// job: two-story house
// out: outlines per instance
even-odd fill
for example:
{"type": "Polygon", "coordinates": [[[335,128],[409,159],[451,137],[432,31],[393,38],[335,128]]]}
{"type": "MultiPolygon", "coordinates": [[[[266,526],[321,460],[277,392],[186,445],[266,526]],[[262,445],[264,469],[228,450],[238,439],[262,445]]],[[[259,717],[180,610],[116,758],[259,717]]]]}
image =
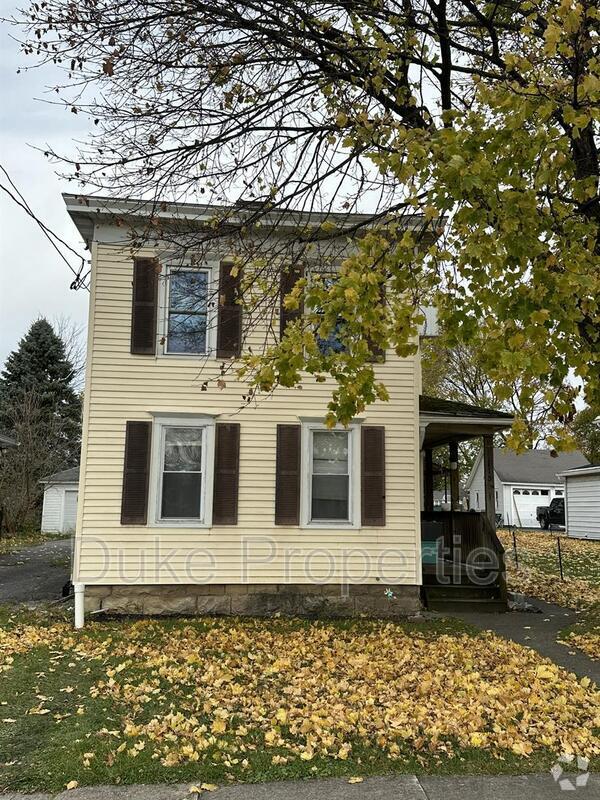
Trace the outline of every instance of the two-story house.
{"type": "MultiPolygon", "coordinates": [[[[144,204],[65,195],[66,208],[91,252],[91,283],[82,452],[73,576],[76,595],[76,624],[83,625],[83,609],[116,613],[254,614],[283,613],[346,615],[365,613],[387,615],[414,613],[420,608],[423,573],[421,546],[422,529],[449,537],[462,529],[453,511],[428,521],[433,505],[432,448],[475,436],[490,440],[493,432],[511,424],[508,415],[420,398],[420,355],[403,359],[389,351],[374,367],[389,392],[390,401],[375,403],[344,428],[328,429],[323,422],[333,383],[306,379],[300,389],[278,388],[270,395],[243,402],[247,388],[229,367],[246,347],[260,350],[268,331],[282,331],[289,316],[283,306],[274,313],[257,314],[249,326],[235,297],[240,278],[226,240],[217,239],[199,258],[173,256],[173,239],[135,247],[128,232],[144,224],[144,204]],[[213,286],[219,302],[206,302],[213,286]]],[[[160,211],[165,224],[209,225],[214,218],[215,208],[179,204],[160,211]]],[[[467,525],[470,547],[490,536],[483,514],[467,525]]],[[[344,228],[352,219],[340,216],[339,254],[348,246],[344,228]]],[[[286,236],[286,219],[280,216],[272,236],[286,236]]],[[[281,298],[289,288],[288,272],[281,280],[281,298]]]]}

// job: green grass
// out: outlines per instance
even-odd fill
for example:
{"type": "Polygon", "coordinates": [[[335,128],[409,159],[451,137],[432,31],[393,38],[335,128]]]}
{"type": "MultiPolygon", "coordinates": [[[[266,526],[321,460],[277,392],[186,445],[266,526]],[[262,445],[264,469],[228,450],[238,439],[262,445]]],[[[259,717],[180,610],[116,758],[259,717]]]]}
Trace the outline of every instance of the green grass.
{"type": "MultiPolygon", "coordinates": [[[[15,657],[14,667],[0,678],[0,719],[12,719],[16,722],[0,722],[0,790],[57,791],[74,779],[80,786],[102,784],[202,783],[258,782],[299,778],[412,773],[423,774],[511,774],[548,771],[557,756],[549,752],[538,752],[526,759],[510,754],[495,759],[489,751],[475,748],[457,749],[452,757],[435,756],[405,743],[396,759],[390,760],[381,749],[355,741],[351,757],[346,760],[318,757],[308,762],[292,755],[287,764],[274,766],[271,761],[275,754],[290,756],[287,751],[264,747],[260,736],[249,736],[248,766],[230,762],[227,751],[227,734],[219,738],[219,748],[213,745],[205,762],[166,767],[152,757],[151,748],[143,749],[134,759],[125,752],[114,755],[115,748],[121,742],[110,731],[121,731],[130,709],[118,703],[90,695],[90,689],[97,681],[106,679],[106,665],[118,663],[110,656],[96,660],[43,646],[15,657]],[[51,712],[40,716],[29,712],[40,705],[51,712]],[[87,767],[84,763],[85,753],[94,753],[87,767]]],[[[41,625],[69,619],[67,610],[25,612],[6,606],[0,608],[0,626],[10,629],[13,625],[30,623],[41,625]]],[[[457,620],[448,619],[402,625],[406,630],[434,638],[444,635],[480,636],[477,630],[457,620]]],[[[99,641],[109,636],[115,642],[126,641],[124,620],[109,620],[86,627],[84,635],[99,641]]],[[[282,618],[272,620],[272,625],[290,631],[321,623],[282,618]]],[[[373,623],[361,620],[323,623],[341,629],[368,630],[373,623]]],[[[203,626],[203,620],[166,619],[160,623],[162,632],[182,625],[203,626]]],[[[158,704],[151,701],[144,706],[143,717],[148,719],[156,712],[158,704]]],[[[167,686],[161,699],[162,708],[171,695],[167,686]]],[[[139,675],[144,674],[144,665],[139,664],[139,675]]],[[[172,691],[175,711],[177,691],[172,691]]]]}
{"type": "Polygon", "coordinates": [[[377,747],[368,748],[355,744],[352,757],[345,761],[317,757],[308,763],[296,758],[286,765],[274,766],[271,762],[273,755],[285,752],[273,748],[257,750],[248,754],[249,768],[234,764],[227,766],[224,762],[227,753],[213,750],[207,763],[164,767],[146,749],[133,759],[123,752],[109,765],[114,739],[110,734],[98,735],[102,729],[119,729],[126,710],[89,697],[89,689],[102,673],[92,665],[89,673],[82,672],[80,663],[55,656],[44,647],[19,659],[15,671],[4,677],[0,697],[0,713],[17,722],[0,724],[0,750],[4,764],[0,773],[0,789],[28,791],[38,790],[59,791],[68,781],[77,780],[79,785],[153,783],[200,783],[257,782],[297,778],[387,774],[393,773],[462,774],[531,772],[549,769],[555,759],[550,753],[523,759],[509,754],[502,760],[494,759],[489,753],[476,749],[459,751],[453,759],[442,759],[418,754],[407,745],[398,759],[392,761],[377,747]],[[49,698],[41,702],[53,712],[44,716],[28,715],[28,710],[40,703],[39,696],[49,698]],[[95,753],[88,768],[84,766],[84,753],[95,753]],[[73,693],[60,692],[69,685],[76,687],[73,693]],[[55,714],[71,715],[59,720],[55,714]],[[85,709],[84,713],[76,714],[79,706],[85,709]]]}

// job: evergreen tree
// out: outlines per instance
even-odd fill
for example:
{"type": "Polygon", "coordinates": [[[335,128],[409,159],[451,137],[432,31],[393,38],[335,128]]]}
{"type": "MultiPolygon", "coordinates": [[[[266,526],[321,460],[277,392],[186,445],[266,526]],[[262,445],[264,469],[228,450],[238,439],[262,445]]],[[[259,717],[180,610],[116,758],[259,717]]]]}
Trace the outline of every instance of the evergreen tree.
{"type": "Polygon", "coordinates": [[[78,463],[81,432],[81,400],[73,387],[74,369],[65,352],[65,345],[46,319],[40,318],[34,322],[15,350],[8,356],[0,380],[0,428],[10,430],[14,423],[15,409],[34,393],[39,411],[38,415],[47,428],[46,445],[55,450],[58,468],[66,468],[78,463]]]}

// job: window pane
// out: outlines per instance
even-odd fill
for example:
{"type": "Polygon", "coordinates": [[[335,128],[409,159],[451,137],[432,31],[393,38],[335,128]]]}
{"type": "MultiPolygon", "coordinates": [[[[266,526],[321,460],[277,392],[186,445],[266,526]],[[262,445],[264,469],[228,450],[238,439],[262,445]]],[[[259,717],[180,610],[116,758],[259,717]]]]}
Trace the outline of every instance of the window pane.
{"type": "MultiPolygon", "coordinates": [[[[343,352],[347,349],[340,339],[344,329],[344,320],[339,316],[332,332],[325,338],[316,335],[316,340],[318,348],[323,355],[328,355],[343,352]]],[[[328,289],[333,285],[337,278],[333,276],[324,279],[324,284],[328,289]]],[[[316,308],[317,313],[322,313],[322,309],[316,308]]]]}
{"type": "Polygon", "coordinates": [[[176,311],[198,312],[203,313],[207,310],[208,276],[207,272],[183,271],[181,272],[171,272],[169,278],[169,305],[171,310],[176,311]]]}
{"type": "Polygon", "coordinates": [[[206,353],[207,316],[202,314],[174,313],[170,312],[168,324],[168,353],[206,353]]]}
{"type": "Polygon", "coordinates": [[[316,520],[349,520],[349,475],[314,475],[312,479],[312,500],[311,519],[316,520]]]}
{"type": "Polygon", "coordinates": [[[313,474],[348,474],[348,432],[321,431],[313,431],[313,474]]]}
{"type": "Polygon", "coordinates": [[[189,427],[170,427],[165,429],[164,471],[175,472],[182,472],[201,471],[202,457],[202,429],[189,427]]]}
{"type": "Polygon", "coordinates": [[[327,338],[323,338],[319,336],[316,337],[317,341],[317,345],[320,351],[324,355],[330,355],[333,353],[337,353],[344,352],[346,348],[344,343],[340,340],[343,332],[343,322],[340,318],[336,323],[335,329],[331,332],[327,338]]]}
{"type": "Polygon", "coordinates": [[[200,518],[201,512],[201,492],[202,478],[201,473],[171,472],[164,472],[163,477],[161,512],[161,518],[200,518]]]}

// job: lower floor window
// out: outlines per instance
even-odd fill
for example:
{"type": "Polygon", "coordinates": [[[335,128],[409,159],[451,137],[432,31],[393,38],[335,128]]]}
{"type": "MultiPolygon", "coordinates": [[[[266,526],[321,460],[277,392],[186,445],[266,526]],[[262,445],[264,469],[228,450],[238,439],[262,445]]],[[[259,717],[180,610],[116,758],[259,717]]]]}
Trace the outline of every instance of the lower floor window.
{"type": "Polygon", "coordinates": [[[360,431],[359,426],[352,426],[343,430],[336,429],[330,430],[321,424],[311,422],[303,424],[303,471],[301,525],[312,525],[326,527],[330,525],[351,526],[357,523],[360,511],[358,506],[360,491],[356,484],[360,477],[360,431]]]}
{"type": "Polygon", "coordinates": [[[312,431],[311,520],[350,521],[350,509],[349,433],[333,431],[312,431]]]}
{"type": "Polygon", "coordinates": [[[203,469],[204,429],[200,427],[162,425],[162,433],[159,514],[160,519],[192,519],[201,520],[203,516],[203,469]]]}

